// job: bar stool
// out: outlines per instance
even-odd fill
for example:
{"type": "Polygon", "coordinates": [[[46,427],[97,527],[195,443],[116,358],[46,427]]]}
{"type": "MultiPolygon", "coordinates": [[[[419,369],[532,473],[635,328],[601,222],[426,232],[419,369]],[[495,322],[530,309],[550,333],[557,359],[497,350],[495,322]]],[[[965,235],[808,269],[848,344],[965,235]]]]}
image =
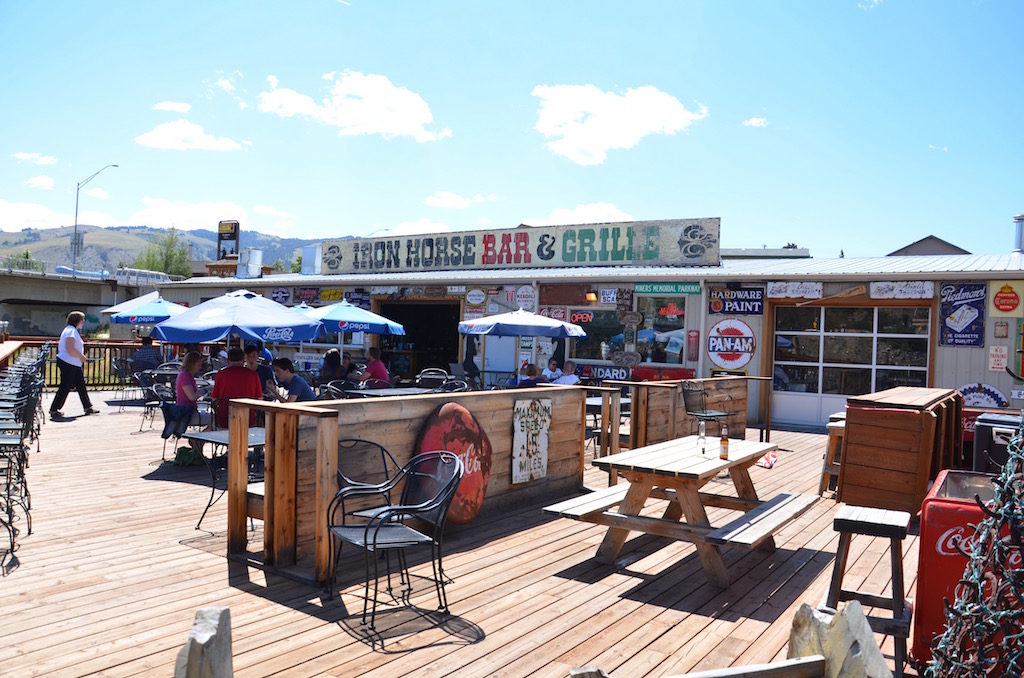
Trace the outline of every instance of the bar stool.
{"type": "Polygon", "coordinates": [[[824,456],[818,495],[822,496],[825,491],[831,489],[832,480],[835,479],[836,491],[838,491],[838,481],[840,473],[840,465],[843,439],[845,432],[845,420],[831,421],[827,424],[828,437],[824,456]]]}
{"type": "Polygon", "coordinates": [[[902,555],[902,541],[906,537],[911,517],[909,513],[905,512],[847,505],[842,505],[835,514],[833,526],[840,536],[830,587],[820,606],[835,610],[840,601],[857,600],[864,606],[892,610],[892,618],[867,615],[868,624],[874,632],[892,636],[894,641],[895,676],[901,677],[907,656],[906,643],[909,634],[913,610],[912,601],[904,598],[904,585],[902,555]],[[892,598],[842,588],[850,545],[854,534],[890,539],[892,598]]]}

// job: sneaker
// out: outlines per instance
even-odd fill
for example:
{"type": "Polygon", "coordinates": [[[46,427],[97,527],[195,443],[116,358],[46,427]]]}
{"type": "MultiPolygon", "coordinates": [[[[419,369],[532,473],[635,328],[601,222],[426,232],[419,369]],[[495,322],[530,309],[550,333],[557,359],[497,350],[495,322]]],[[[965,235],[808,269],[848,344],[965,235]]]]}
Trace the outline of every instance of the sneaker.
{"type": "Polygon", "coordinates": [[[87,415],[95,414],[99,414],[100,412],[99,410],[93,407],[90,407],[85,410],[84,414],[87,415]]]}
{"type": "Polygon", "coordinates": [[[50,418],[63,418],[63,415],[64,416],[62,412],[58,410],[50,410],[49,413],[50,418]]]}

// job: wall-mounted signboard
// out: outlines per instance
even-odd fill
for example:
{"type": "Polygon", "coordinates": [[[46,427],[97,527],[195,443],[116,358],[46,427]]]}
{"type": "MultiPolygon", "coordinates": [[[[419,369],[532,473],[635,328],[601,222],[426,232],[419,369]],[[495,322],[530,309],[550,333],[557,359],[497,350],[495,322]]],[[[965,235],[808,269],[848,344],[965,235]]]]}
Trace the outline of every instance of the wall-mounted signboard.
{"type": "Polygon", "coordinates": [[[669,266],[715,266],[720,263],[719,242],[720,218],[605,223],[567,226],[533,227],[410,236],[329,240],[323,242],[322,272],[329,274],[368,272],[410,272],[414,271],[591,266],[656,265],[669,266]]]}

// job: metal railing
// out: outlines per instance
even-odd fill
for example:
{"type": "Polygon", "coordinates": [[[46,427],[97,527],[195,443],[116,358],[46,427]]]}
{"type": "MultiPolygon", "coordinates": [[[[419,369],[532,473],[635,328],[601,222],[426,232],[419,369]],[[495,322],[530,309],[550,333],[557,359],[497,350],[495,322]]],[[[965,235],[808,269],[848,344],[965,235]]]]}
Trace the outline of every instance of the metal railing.
{"type": "MultiPolygon", "coordinates": [[[[90,387],[109,388],[120,386],[123,382],[114,368],[113,360],[120,358],[127,359],[142,345],[136,341],[110,340],[85,340],[86,363],[83,367],[86,382],[90,387]]],[[[51,338],[29,337],[12,337],[12,339],[22,342],[21,352],[27,349],[36,349],[42,346],[48,341],[53,341],[45,370],[45,387],[57,387],[60,382],[60,373],[56,362],[57,350],[56,341],[51,338]]]]}

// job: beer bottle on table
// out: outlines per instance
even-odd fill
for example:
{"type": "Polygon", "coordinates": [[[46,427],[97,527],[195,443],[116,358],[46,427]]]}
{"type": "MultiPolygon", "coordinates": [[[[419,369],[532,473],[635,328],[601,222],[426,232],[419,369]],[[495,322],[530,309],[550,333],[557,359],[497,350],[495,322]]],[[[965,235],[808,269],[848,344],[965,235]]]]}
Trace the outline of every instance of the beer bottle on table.
{"type": "Polygon", "coordinates": [[[721,429],[720,454],[720,459],[724,460],[728,460],[729,446],[729,441],[727,427],[723,422],[721,429]]]}

